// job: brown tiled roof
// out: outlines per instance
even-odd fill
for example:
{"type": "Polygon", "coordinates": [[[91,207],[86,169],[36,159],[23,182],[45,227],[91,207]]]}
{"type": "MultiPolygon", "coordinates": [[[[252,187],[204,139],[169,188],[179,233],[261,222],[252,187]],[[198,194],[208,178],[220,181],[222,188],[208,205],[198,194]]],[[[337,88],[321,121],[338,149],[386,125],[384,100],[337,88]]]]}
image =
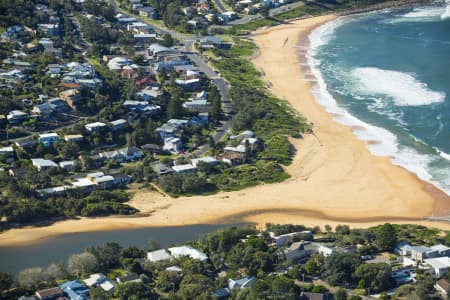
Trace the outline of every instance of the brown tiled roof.
{"type": "Polygon", "coordinates": [[[50,289],[41,290],[36,292],[36,296],[40,299],[46,299],[50,297],[54,297],[61,296],[63,295],[63,291],[58,287],[48,288],[50,289]]]}

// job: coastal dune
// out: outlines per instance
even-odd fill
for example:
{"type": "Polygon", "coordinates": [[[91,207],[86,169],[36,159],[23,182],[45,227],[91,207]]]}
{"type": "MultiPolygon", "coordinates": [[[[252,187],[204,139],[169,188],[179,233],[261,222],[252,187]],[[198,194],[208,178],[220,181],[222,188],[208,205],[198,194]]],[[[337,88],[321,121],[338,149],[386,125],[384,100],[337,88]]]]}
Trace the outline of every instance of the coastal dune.
{"type": "Polygon", "coordinates": [[[450,215],[447,196],[402,168],[392,165],[388,157],[375,157],[366,149],[366,144],[355,137],[350,128],[337,124],[327,112],[316,102],[311,93],[311,85],[314,81],[301,58],[305,44],[299,46],[312,29],[335,18],[335,16],[324,16],[292,22],[272,28],[259,30],[252,37],[259,49],[259,55],[252,61],[261,71],[272,92],[289,103],[292,107],[313,123],[314,134],[308,134],[302,139],[290,139],[296,151],[293,163],[285,169],[292,176],[283,183],[262,185],[235,192],[222,192],[215,195],[172,198],[154,191],[137,191],[129,204],[139,209],[148,216],[131,217],[88,218],[58,222],[51,226],[10,230],[0,235],[0,246],[24,245],[64,233],[125,229],[155,226],[170,226],[194,224],[255,222],[259,227],[267,222],[318,225],[346,223],[354,227],[366,227],[386,222],[399,223],[412,223],[450,229],[450,224],[425,221],[425,217],[450,215]]]}

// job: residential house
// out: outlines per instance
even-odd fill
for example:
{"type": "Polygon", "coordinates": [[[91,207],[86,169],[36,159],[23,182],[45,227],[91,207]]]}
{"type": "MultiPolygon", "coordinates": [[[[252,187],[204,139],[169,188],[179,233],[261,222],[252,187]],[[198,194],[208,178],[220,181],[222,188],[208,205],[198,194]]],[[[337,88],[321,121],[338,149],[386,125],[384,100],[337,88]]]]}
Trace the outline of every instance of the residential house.
{"type": "Polygon", "coordinates": [[[164,140],[164,144],[163,149],[172,153],[177,154],[181,151],[183,146],[182,143],[181,139],[177,137],[169,137],[164,140]]]}
{"type": "Polygon", "coordinates": [[[60,64],[49,64],[48,67],[48,73],[52,76],[50,77],[59,76],[61,74],[61,70],[62,68],[60,64]]]}
{"type": "Polygon", "coordinates": [[[48,35],[53,36],[57,36],[59,33],[59,25],[57,24],[38,24],[38,30],[39,30],[43,32],[48,35]]]}
{"type": "Polygon", "coordinates": [[[218,160],[213,157],[209,156],[204,157],[199,158],[191,159],[191,164],[196,168],[199,163],[205,163],[211,165],[216,165],[218,162],[218,160]]]}
{"type": "Polygon", "coordinates": [[[321,254],[326,257],[333,255],[335,252],[336,251],[332,248],[324,245],[320,245],[318,249],[318,253],[321,254]]]}
{"type": "Polygon", "coordinates": [[[394,252],[395,254],[405,256],[409,256],[411,253],[411,248],[412,248],[410,244],[408,243],[402,242],[395,244],[394,252]]]}
{"type": "Polygon", "coordinates": [[[95,123],[91,123],[87,124],[84,126],[87,131],[92,132],[100,131],[106,128],[106,124],[101,122],[93,122],[95,123]]]}
{"type": "Polygon", "coordinates": [[[155,115],[159,113],[161,109],[160,106],[144,101],[127,100],[121,105],[124,107],[128,109],[133,112],[137,112],[146,114],[151,115],[155,115]]]}
{"type": "Polygon", "coordinates": [[[165,249],[162,249],[153,251],[147,253],[147,260],[154,262],[160,261],[167,260],[171,259],[171,256],[169,252],[165,249]]]}
{"type": "Polygon", "coordinates": [[[220,48],[222,44],[222,40],[218,37],[210,36],[205,36],[199,40],[199,46],[202,50],[203,49],[220,48]]]}
{"type": "Polygon", "coordinates": [[[190,99],[190,100],[183,103],[182,106],[186,109],[191,111],[208,112],[210,111],[210,104],[207,99],[190,99]]]}
{"type": "Polygon", "coordinates": [[[83,135],[79,134],[67,134],[64,136],[64,140],[67,142],[71,142],[75,143],[82,142],[83,140],[83,135]]]}
{"type": "Polygon", "coordinates": [[[206,254],[201,251],[190,246],[183,245],[183,246],[169,248],[168,250],[170,253],[172,257],[176,258],[184,256],[187,256],[195,260],[205,261],[209,259],[208,258],[206,254]]]}
{"type": "Polygon", "coordinates": [[[8,171],[8,175],[11,177],[21,178],[25,176],[25,174],[27,174],[29,170],[26,168],[21,168],[13,167],[15,168],[10,168],[8,171]]]}
{"type": "Polygon", "coordinates": [[[80,99],[81,101],[81,96],[79,90],[75,89],[69,89],[59,93],[59,97],[69,105],[71,108],[76,109],[76,101],[77,103],[80,99]]]}
{"type": "Polygon", "coordinates": [[[137,274],[133,273],[128,273],[127,275],[119,277],[116,278],[116,282],[120,284],[131,282],[142,282],[142,281],[137,274]]]}
{"type": "Polygon", "coordinates": [[[55,196],[56,195],[61,196],[65,195],[66,191],[72,188],[69,186],[59,186],[57,187],[53,187],[36,190],[36,192],[39,197],[43,197],[51,195],[55,196]]]}
{"type": "Polygon", "coordinates": [[[112,131],[116,131],[121,130],[125,128],[129,125],[127,121],[123,119],[119,119],[110,122],[110,126],[112,131]]]}
{"type": "Polygon", "coordinates": [[[157,15],[156,11],[153,7],[147,6],[145,6],[138,9],[139,13],[139,15],[144,17],[148,17],[152,19],[157,19],[158,16],[157,15]]]}
{"type": "Polygon", "coordinates": [[[29,77],[21,70],[17,69],[14,69],[7,72],[0,73],[0,78],[2,78],[6,84],[18,84],[27,81],[29,77]]]}
{"type": "Polygon", "coordinates": [[[438,258],[434,258],[424,259],[424,263],[431,267],[437,279],[448,275],[448,270],[450,267],[450,257],[436,257],[438,258]]]}
{"type": "Polygon", "coordinates": [[[161,176],[172,173],[173,171],[170,167],[162,163],[158,162],[155,163],[151,165],[151,166],[154,172],[159,176],[161,176]]]}
{"type": "Polygon", "coordinates": [[[59,141],[59,137],[58,134],[53,132],[54,133],[49,133],[39,134],[39,138],[38,139],[41,144],[45,147],[49,147],[59,141]]]}
{"type": "Polygon", "coordinates": [[[120,71],[122,70],[124,66],[128,66],[132,63],[130,59],[126,57],[122,56],[117,56],[113,58],[108,61],[107,65],[110,71],[120,71]]]}
{"type": "Polygon", "coordinates": [[[223,158],[222,156],[222,161],[230,166],[234,166],[239,165],[244,163],[244,157],[243,155],[239,153],[234,153],[230,152],[228,153],[224,153],[223,158]]]}
{"type": "Polygon", "coordinates": [[[246,150],[246,146],[244,145],[239,145],[235,147],[233,146],[228,146],[224,147],[224,152],[227,153],[232,153],[245,154],[246,150]]]}
{"type": "Polygon", "coordinates": [[[128,161],[134,161],[140,159],[142,156],[142,152],[139,148],[132,146],[131,147],[127,147],[120,149],[117,150],[100,153],[100,156],[105,158],[106,159],[111,159],[115,160],[119,162],[128,161]]]}
{"type": "Polygon", "coordinates": [[[193,78],[189,79],[176,79],[175,82],[178,86],[180,86],[183,90],[188,91],[194,91],[198,88],[199,88],[201,83],[201,79],[197,77],[199,73],[195,72],[196,73],[193,72],[189,73],[188,71],[188,76],[193,76],[193,78]]]}
{"type": "Polygon", "coordinates": [[[295,232],[279,235],[278,236],[276,235],[272,232],[270,232],[270,236],[274,241],[276,246],[279,247],[289,244],[296,235],[301,234],[305,234],[311,237],[312,237],[312,232],[310,231],[303,231],[301,232],[295,232]]]}
{"type": "Polygon", "coordinates": [[[430,250],[430,248],[425,246],[414,246],[412,247],[411,248],[411,258],[416,261],[422,262],[426,257],[427,259],[427,254],[430,250]]]}
{"type": "Polygon", "coordinates": [[[63,296],[63,290],[59,287],[54,287],[52,288],[41,290],[36,291],[35,295],[37,299],[42,300],[53,300],[63,296]]]}
{"type": "Polygon", "coordinates": [[[39,171],[40,171],[53,168],[57,168],[58,166],[56,163],[50,160],[45,159],[41,158],[33,158],[35,159],[31,159],[32,165],[39,171]]]}
{"type": "Polygon", "coordinates": [[[113,174],[114,181],[114,185],[117,186],[123,186],[131,182],[132,178],[130,175],[122,174],[115,174],[114,176],[113,174]]]}
{"type": "Polygon", "coordinates": [[[15,125],[23,122],[24,121],[28,120],[30,116],[29,115],[29,114],[24,112],[20,110],[13,110],[9,112],[7,116],[7,119],[9,123],[15,125]]]}
{"type": "Polygon", "coordinates": [[[137,95],[143,99],[145,101],[158,100],[162,97],[163,93],[159,88],[154,88],[150,89],[144,89],[137,93],[137,95]]]}
{"type": "Polygon", "coordinates": [[[38,116],[42,119],[47,119],[50,115],[52,112],[52,110],[49,104],[47,103],[43,103],[41,104],[35,105],[32,110],[32,113],[38,116]]]}
{"type": "Polygon", "coordinates": [[[163,57],[168,55],[177,53],[177,51],[171,48],[163,46],[159,44],[155,43],[156,44],[151,44],[147,49],[147,58],[151,58],[157,60],[162,59],[163,57]]]}
{"type": "Polygon", "coordinates": [[[66,171],[70,171],[71,170],[74,165],[75,167],[75,161],[60,161],[62,162],[58,162],[60,163],[58,164],[60,168],[66,171]]]}
{"type": "Polygon", "coordinates": [[[64,140],[67,142],[75,142],[75,143],[83,141],[83,135],[79,134],[69,134],[64,136],[64,140]]]}
{"type": "Polygon", "coordinates": [[[82,283],[78,280],[73,280],[75,281],[71,281],[65,282],[59,285],[59,286],[64,292],[71,300],[89,300],[88,296],[90,291],[90,290],[86,285],[82,283]]]}
{"type": "Polygon", "coordinates": [[[196,173],[197,169],[197,168],[190,164],[185,164],[181,165],[177,165],[172,167],[173,170],[178,174],[192,174],[196,173]]]}
{"type": "Polygon", "coordinates": [[[101,273],[98,273],[90,275],[90,277],[84,280],[85,284],[90,287],[99,287],[103,289],[104,291],[111,292],[114,290],[115,286],[114,282],[109,279],[104,275],[101,273]]]}
{"type": "Polygon", "coordinates": [[[70,107],[63,101],[59,98],[55,98],[57,97],[49,99],[47,101],[52,110],[57,112],[62,113],[66,112],[70,110],[70,107]]]}
{"type": "Polygon", "coordinates": [[[35,142],[33,140],[29,139],[24,139],[26,140],[22,140],[15,142],[15,145],[20,149],[26,151],[34,148],[35,146],[35,142]]]}
{"type": "Polygon", "coordinates": [[[252,276],[248,276],[243,278],[235,280],[230,278],[229,280],[228,278],[228,287],[230,290],[239,289],[243,289],[251,287],[254,284],[256,284],[256,278],[252,276]]]}
{"type": "Polygon", "coordinates": [[[427,257],[430,258],[437,257],[450,256],[450,248],[441,244],[437,244],[439,245],[434,245],[430,247],[430,251],[427,253],[427,257]]]}
{"type": "Polygon", "coordinates": [[[142,22],[132,22],[134,23],[129,23],[127,26],[127,30],[136,34],[146,34],[150,33],[154,31],[153,28],[146,23],[142,22]]]}
{"type": "Polygon", "coordinates": [[[7,146],[5,147],[1,147],[0,150],[0,157],[4,158],[7,163],[9,163],[13,161],[14,159],[14,148],[11,146],[7,146]]]}
{"type": "Polygon", "coordinates": [[[302,242],[297,242],[293,243],[287,248],[283,251],[284,254],[287,260],[293,261],[296,260],[304,259],[310,256],[312,252],[311,250],[307,250],[305,247],[305,243],[307,243],[308,242],[300,241],[302,242]]]}
{"type": "Polygon", "coordinates": [[[442,278],[443,279],[439,279],[434,286],[436,290],[440,293],[445,296],[447,296],[450,290],[450,283],[448,279],[442,278]]]}
{"type": "Polygon", "coordinates": [[[154,154],[161,154],[162,152],[162,146],[155,144],[144,144],[146,145],[142,145],[141,148],[143,151],[148,152],[154,154]]]}

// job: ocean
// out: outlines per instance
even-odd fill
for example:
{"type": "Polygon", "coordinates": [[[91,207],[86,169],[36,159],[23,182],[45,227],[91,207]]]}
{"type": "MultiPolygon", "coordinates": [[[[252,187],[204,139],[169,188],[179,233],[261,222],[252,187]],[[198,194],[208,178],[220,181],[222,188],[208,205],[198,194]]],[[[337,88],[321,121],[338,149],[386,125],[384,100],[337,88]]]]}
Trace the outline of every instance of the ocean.
{"type": "Polygon", "coordinates": [[[401,166],[414,173],[420,178],[433,184],[450,195],[450,1],[445,2],[441,1],[429,6],[388,10],[340,18],[315,29],[309,36],[310,48],[308,55],[308,62],[318,82],[313,88],[313,93],[317,101],[324,106],[337,122],[349,126],[358,138],[367,142],[369,150],[375,155],[390,157],[393,164],[401,166]]]}

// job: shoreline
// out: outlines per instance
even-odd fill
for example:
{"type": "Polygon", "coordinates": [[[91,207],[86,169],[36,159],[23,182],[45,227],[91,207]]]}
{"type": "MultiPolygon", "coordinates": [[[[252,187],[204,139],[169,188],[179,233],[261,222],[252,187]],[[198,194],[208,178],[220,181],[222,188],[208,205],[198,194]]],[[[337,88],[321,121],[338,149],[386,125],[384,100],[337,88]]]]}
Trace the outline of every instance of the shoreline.
{"type": "Polygon", "coordinates": [[[304,224],[308,226],[346,224],[358,228],[370,227],[384,222],[399,223],[410,223],[450,230],[450,223],[425,221],[438,208],[450,211],[449,206],[439,206],[445,199],[438,201],[432,196],[428,185],[401,167],[395,166],[385,157],[377,157],[371,154],[364,143],[356,138],[349,128],[334,122],[331,115],[314,100],[309,82],[300,80],[302,72],[296,47],[302,34],[306,37],[315,28],[337,17],[329,15],[296,21],[291,23],[257,31],[253,37],[259,49],[259,55],[252,60],[256,67],[262,70],[263,78],[272,84],[270,90],[277,96],[287,101],[294,110],[304,115],[309,121],[314,123],[314,134],[307,135],[302,139],[290,139],[296,150],[292,164],[285,169],[292,176],[284,182],[257,186],[234,192],[221,192],[215,195],[172,198],[153,192],[143,190],[136,192],[129,204],[139,209],[145,217],[116,216],[103,218],[85,218],[55,222],[52,226],[15,229],[0,233],[0,247],[23,246],[38,243],[64,234],[99,231],[108,231],[150,227],[164,227],[200,224],[255,223],[259,228],[268,222],[304,224]],[[287,36],[289,41],[284,47],[280,47],[287,36]]]}

